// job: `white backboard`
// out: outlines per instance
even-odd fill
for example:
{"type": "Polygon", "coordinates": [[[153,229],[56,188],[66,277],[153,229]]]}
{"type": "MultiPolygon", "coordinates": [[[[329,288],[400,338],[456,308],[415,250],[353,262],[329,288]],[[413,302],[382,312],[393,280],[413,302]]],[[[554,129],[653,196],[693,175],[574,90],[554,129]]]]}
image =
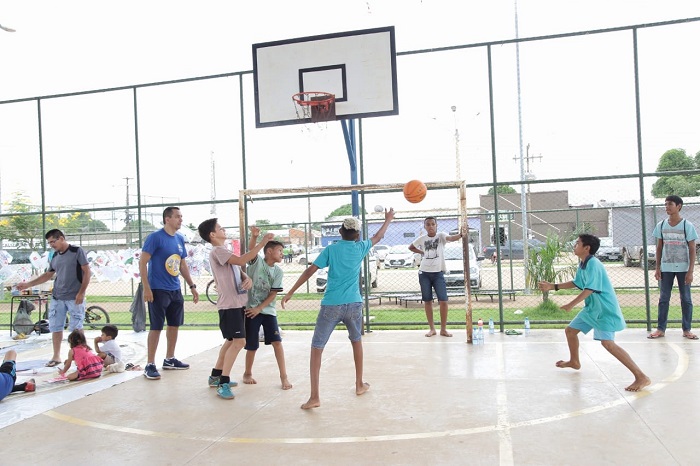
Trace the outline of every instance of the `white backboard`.
{"type": "Polygon", "coordinates": [[[396,65],[395,34],[394,26],[346,32],[263,43],[253,44],[253,63],[255,94],[256,127],[264,127],[306,123],[311,121],[300,116],[291,96],[299,92],[320,91],[335,94],[335,119],[363,118],[398,114],[398,99],[396,65]]]}

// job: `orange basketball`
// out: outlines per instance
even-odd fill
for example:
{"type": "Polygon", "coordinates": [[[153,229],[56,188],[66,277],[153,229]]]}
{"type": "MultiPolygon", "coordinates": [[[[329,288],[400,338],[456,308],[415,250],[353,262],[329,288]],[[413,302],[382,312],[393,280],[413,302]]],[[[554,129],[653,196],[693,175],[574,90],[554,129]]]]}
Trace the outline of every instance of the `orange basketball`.
{"type": "Polygon", "coordinates": [[[403,190],[404,196],[409,202],[414,203],[418,203],[422,201],[425,197],[427,193],[427,189],[426,185],[422,182],[418,180],[411,180],[405,184],[403,190]]]}

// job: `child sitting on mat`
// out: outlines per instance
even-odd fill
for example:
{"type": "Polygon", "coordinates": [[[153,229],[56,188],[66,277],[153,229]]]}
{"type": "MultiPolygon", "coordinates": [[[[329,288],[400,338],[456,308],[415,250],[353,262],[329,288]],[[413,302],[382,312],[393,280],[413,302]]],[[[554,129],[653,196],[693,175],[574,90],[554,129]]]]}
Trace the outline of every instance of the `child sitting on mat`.
{"type": "Polygon", "coordinates": [[[87,343],[83,330],[77,329],[70,333],[67,339],[70,349],[63,368],[58,371],[63,376],[69,369],[74,361],[78,370],[65,376],[69,381],[82,380],[100,377],[103,370],[103,360],[95,354],[87,343]]]}

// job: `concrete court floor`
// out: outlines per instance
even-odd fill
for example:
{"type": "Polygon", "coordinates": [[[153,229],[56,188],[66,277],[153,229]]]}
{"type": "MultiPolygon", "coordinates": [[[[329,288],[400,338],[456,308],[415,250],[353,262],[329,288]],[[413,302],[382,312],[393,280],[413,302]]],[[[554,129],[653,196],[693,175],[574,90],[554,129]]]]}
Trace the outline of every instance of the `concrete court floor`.
{"type": "MultiPolygon", "coordinates": [[[[39,367],[36,374],[20,372],[19,383],[31,376],[38,378],[37,392],[11,395],[0,402],[0,441],[4,451],[38,464],[229,464],[233,463],[344,464],[434,464],[539,465],[590,464],[651,465],[698,464],[696,416],[700,410],[700,342],[682,339],[680,329],[669,329],[665,338],[649,341],[641,328],[622,331],[617,339],[652,380],[652,385],[640,393],[625,392],[623,388],[633,381],[630,373],[589,336],[581,336],[581,371],[555,368],[555,360],[569,358],[563,330],[532,330],[528,336],[486,335],[485,345],[466,345],[464,331],[453,330],[454,338],[424,338],[424,331],[374,331],[364,336],[365,379],[372,387],[364,396],[355,396],[352,354],[345,329],[337,329],[324,352],[321,374],[321,407],[307,412],[299,408],[309,395],[308,361],[311,331],[284,331],[284,347],[292,390],[282,391],[272,347],[260,347],[254,368],[257,385],[238,385],[235,400],[220,400],[206,382],[221,341],[219,331],[181,330],[177,355],[192,365],[189,371],[162,371],[162,380],[148,381],[137,371],[106,375],[92,382],[48,383],[55,370],[39,367]]],[[[48,334],[18,343],[1,336],[3,351],[14,344],[22,365],[38,365],[51,357],[48,334]]],[[[146,334],[123,330],[118,339],[128,360],[144,365],[146,334]]],[[[234,365],[234,379],[241,380],[244,352],[234,365]]],[[[165,343],[163,334],[159,348],[161,358],[165,343]]],[[[96,337],[97,331],[86,331],[88,338],[96,337]]]]}

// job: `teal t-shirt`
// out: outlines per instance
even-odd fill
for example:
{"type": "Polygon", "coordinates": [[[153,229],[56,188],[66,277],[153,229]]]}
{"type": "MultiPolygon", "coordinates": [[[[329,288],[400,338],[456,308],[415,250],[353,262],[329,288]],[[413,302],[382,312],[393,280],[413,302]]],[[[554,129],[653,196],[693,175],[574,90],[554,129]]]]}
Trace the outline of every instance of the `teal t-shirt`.
{"type": "Polygon", "coordinates": [[[583,309],[579,312],[578,316],[595,329],[614,332],[623,330],[626,326],[614,289],[602,263],[590,254],[585,260],[580,263],[573,282],[576,287],[582,290],[593,290],[592,294],[585,299],[583,309]]]}
{"type": "Polygon", "coordinates": [[[360,272],[362,263],[372,246],[372,240],[354,241],[342,240],[325,248],[313,263],[320,268],[328,267],[327,286],[321,305],[336,305],[362,302],[360,291],[360,272]]]}
{"type": "Polygon", "coordinates": [[[657,224],[653,232],[655,238],[663,240],[663,246],[660,267],[661,272],[687,272],[689,269],[689,251],[688,242],[697,240],[698,236],[695,227],[685,219],[684,219],[675,226],[671,226],[667,219],[657,224]]]}
{"type": "MultiPolygon", "coordinates": [[[[248,294],[248,303],[247,308],[256,307],[268,297],[271,291],[279,292],[283,291],[283,271],[276,263],[272,266],[268,266],[263,257],[259,255],[254,260],[249,262],[246,272],[253,282],[253,285],[248,294]]],[[[263,314],[276,316],[275,299],[260,312],[263,314]]]]}

